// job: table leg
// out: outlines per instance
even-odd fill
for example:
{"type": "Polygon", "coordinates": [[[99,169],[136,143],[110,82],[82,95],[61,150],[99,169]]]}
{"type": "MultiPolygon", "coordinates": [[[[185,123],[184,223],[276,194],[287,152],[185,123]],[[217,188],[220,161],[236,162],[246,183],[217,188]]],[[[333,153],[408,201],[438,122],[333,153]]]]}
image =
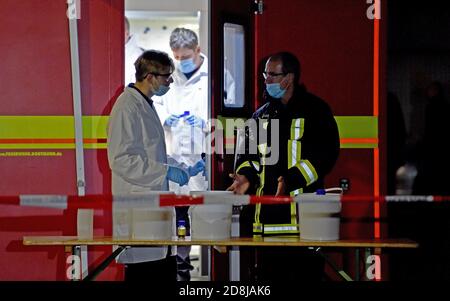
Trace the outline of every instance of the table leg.
{"type": "Polygon", "coordinates": [[[208,281],[211,281],[212,279],[212,267],[211,263],[212,255],[212,246],[208,246],[208,273],[207,278],[208,276],[208,281]]]}
{"type": "Polygon", "coordinates": [[[240,254],[239,247],[237,246],[231,246],[229,252],[229,260],[230,264],[229,275],[230,281],[240,281],[240,254]]]}
{"type": "Polygon", "coordinates": [[[343,270],[337,267],[337,265],[326,255],[322,252],[320,247],[315,249],[315,252],[325,259],[325,260],[340,277],[346,281],[353,281],[353,279],[343,270]]]}
{"type": "Polygon", "coordinates": [[[83,281],[90,281],[95,280],[95,279],[108,265],[128,247],[120,246],[118,246],[116,250],[103,261],[99,264],[99,266],[94,269],[90,274],[83,279],[83,281]]]}
{"type": "Polygon", "coordinates": [[[372,251],[371,248],[365,248],[365,278],[367,280],[371,280],[367,278],[367,273],[369,269],[370,265],[367,259],[372,255],[372,251]]]}
{"type": "Polygon", "coordinates": [[[359,248],[355,248],[355,279],[356,281],[360,281],[361,280],[360,275],[360,252],[359,248]]]}
{"type": "MultiPolygon", "coordinates": [[[[72,249],[72,254],[74,257],[79,259],[80,262],[81,258],[81,246],[77,245],[79,246],[73,246],[72,249]]],[[[82,268],[79,266],[72,270],[72,275],[71,280],[74,281],[79,281],[78,277],[75,277],[76,271],[82,268]]],[[[81,271],[79,271],[79,274],[81,278],[82,276],[81,271]]],[[[79,261],[78,263],[80,263],[79,261]]],[[[76,262],[75,264],[77,264],[76,262]]]]}

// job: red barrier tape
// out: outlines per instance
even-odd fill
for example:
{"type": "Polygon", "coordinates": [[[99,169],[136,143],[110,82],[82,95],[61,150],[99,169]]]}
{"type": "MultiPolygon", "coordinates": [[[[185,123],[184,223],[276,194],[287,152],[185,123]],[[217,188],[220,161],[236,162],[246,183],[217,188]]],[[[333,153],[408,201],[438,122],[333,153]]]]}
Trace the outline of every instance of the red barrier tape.
{"type": "MultiPolygon", "coordinates": [[[[450,201],[450,196],[418,196],[414,195],[404,196],[399,195],[389,196],[350,195],[344,195],[339,199],[343,202],[381,202],[379,203],[392,202],[445,202],[450,201]]],[[[68,196],[67,207],[69,209],[77,209],[81,208],[86,209],[106,209],[111,208],[113,201],[113,195],[88,195],[86,196],[68,196]]],[[[176,195],[172,194],[162,194],[159,196],[160,206],[182,206],[199,205],[204,204],[204,197],[202,196],[176,195]]],[[[261,196],[250,196],[250,204],[255,204],[259,203],[264,204],[273,204],[288,203],[292,202],[295,198],[289,197],[261,196]]],[[[20,205],[20,196],[0,196],[0,205],[20,205]]],[[[47,195],[43,196],[43,198],[50,197],[47,195]]]]}

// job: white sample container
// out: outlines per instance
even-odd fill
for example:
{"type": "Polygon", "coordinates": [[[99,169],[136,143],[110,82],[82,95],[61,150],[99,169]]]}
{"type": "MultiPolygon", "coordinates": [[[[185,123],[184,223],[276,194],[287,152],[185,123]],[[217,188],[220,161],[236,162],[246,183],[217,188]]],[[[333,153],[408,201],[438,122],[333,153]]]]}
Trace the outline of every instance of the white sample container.
{"type": "Polygon", "coordinates": [[[193,240],[197,239],[204,240],[229,239],[231,235],[231,226],[232,204],[205,204],[207,205],[190,206],[191,218],[191,236],[193,240]]]}
{"type": "Polygon", "coordinates": [[[162,207],[160,208],[132,208],[131,225],[131,238],[134,239],[170,240],[173,234],[173,207],[162,207]]]}
{"type": "Polygon", "coordinates": [[[339,240],[340,215],[341,209],[341,203],[338,197],[334,197],[329,195],[313,195],[311,199],[302,199],[298,200],[299,212],[300,238],[306,240],[328,241],[339,240]]]}

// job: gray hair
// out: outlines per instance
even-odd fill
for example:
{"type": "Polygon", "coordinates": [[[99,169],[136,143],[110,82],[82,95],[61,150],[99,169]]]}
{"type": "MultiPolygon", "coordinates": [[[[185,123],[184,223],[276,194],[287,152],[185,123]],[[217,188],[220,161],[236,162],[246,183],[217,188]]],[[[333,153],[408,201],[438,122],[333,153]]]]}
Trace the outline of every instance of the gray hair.
{"type": "Polygon", "coordinates": [[[170,38],[170,45],[171,49],[187,48],[190,49],[194,50],[197,48],[198,44],[198,38],[195,32],[189,29],[183,28],[177,28],[172,31],[170,38]]]}

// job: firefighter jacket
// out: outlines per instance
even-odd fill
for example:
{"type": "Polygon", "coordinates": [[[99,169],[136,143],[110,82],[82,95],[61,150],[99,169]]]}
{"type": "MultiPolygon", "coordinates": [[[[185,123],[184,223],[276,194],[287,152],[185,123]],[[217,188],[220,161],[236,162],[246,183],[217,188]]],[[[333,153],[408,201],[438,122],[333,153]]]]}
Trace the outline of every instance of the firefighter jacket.
{"type": "MultiPolygon", "coordinates": [[[[237,156],[236,167],[236,173],[246,176],[251,185],[249,193],[259,195],[275,195],[278,184],[278,177],[283,176],[286,186],[285,194],[292,196],[305,192],[314,192],[318,189],[324,187],[324,178],[332,169],[338,157],[340,145],[337,125],[330,108],[325,101],[310,93],[302,86],[296,86],[293,96],[285,106],[279,99],[267,97],[269,101],[253,114],[253,118],[256,122],[256,127],[248,126],[245,131],[245,150],[237,156]],[[257,144],[257,151],[252,152],[255,148],[257,144]]],[[[296,204],[294,202],[290,204],[274,205],[256,205],[253,224],[253,234],[299,234],[296,204]]]]}

